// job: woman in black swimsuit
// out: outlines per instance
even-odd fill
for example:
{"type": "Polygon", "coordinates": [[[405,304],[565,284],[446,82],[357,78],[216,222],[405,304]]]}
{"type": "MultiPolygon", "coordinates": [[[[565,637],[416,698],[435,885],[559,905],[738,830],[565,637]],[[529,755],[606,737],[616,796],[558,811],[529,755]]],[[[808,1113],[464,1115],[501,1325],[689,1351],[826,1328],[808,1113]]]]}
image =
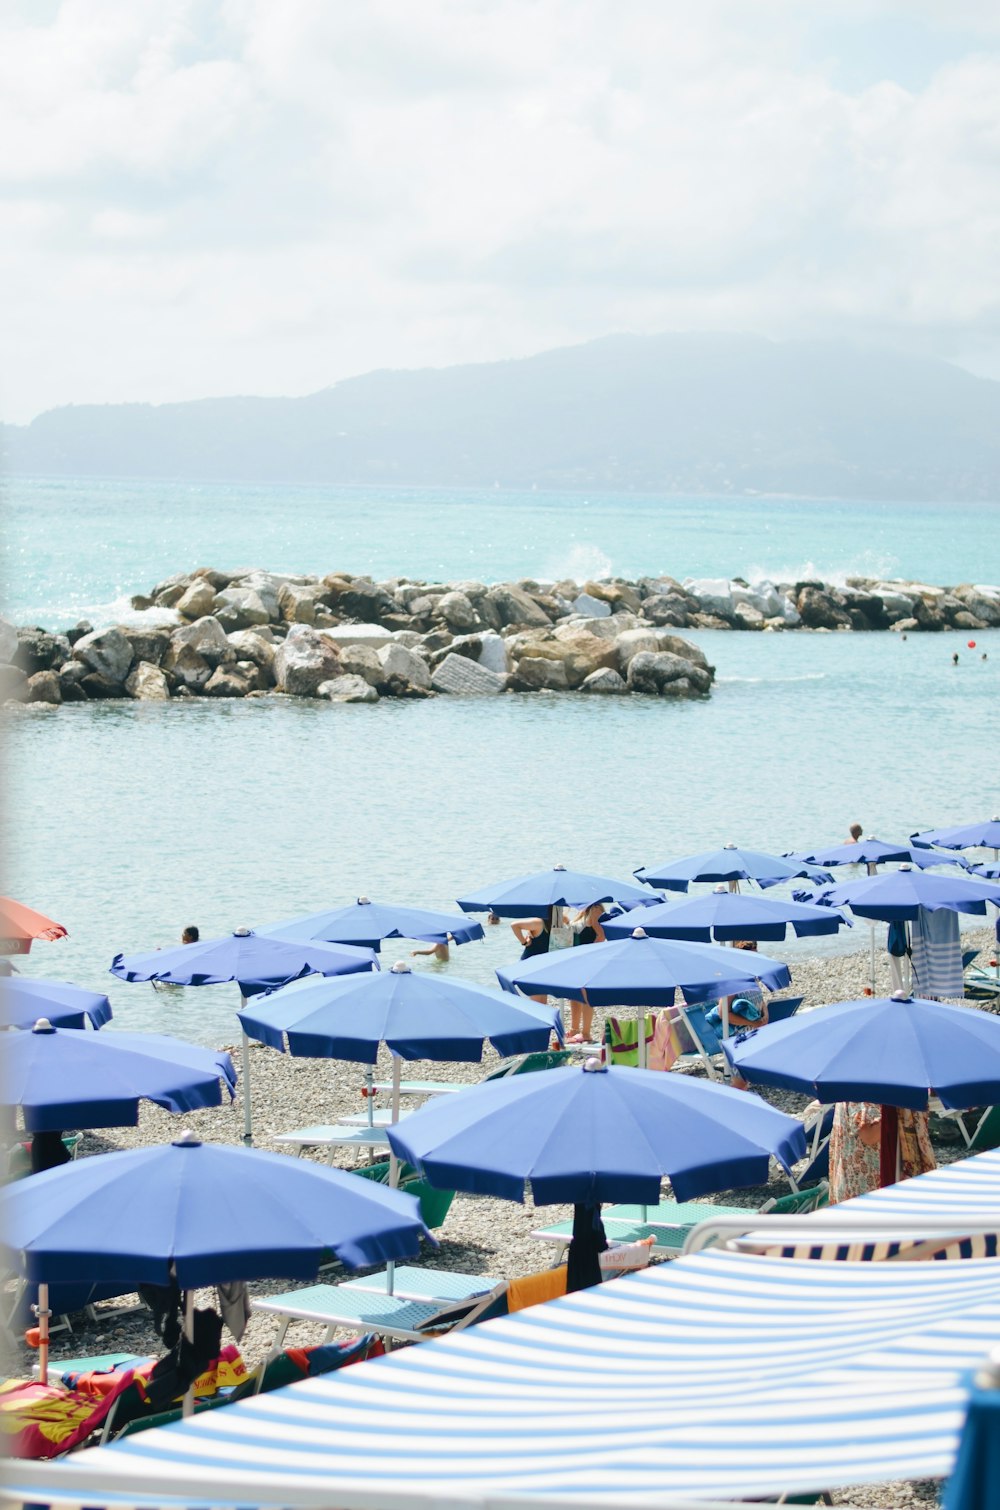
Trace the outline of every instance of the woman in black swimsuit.
{"type": "MultiPolygon", "coordinates": [[[[511,924],[511,929],[518,941],[522,946],[521,960],[526,960],[548,953],[553,917],[553,909],[549,908],[541,917],[519,919],[511,924]]],[[[542,1004],[546,1003],[547,997],[543,995],[530,998],[542,1004]]]]}

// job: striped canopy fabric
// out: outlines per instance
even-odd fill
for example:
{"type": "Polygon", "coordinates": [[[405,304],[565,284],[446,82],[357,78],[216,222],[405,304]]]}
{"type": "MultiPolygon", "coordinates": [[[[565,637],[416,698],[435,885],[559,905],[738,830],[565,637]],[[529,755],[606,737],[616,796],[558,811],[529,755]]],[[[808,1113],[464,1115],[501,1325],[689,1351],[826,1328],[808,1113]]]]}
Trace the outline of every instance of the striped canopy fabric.
{"type": "Polygon", "coordinates": [[[944,1259],[959,1257],[996,1257],[1000,1248],[1000,1149],[979,1154],[811,1213],[807,1223],[798,1224],[793,1240],[782,1241],[782,1223],[776,1222],[773,1231],[759,1228],[737,1242],[743,1251],[770,1252],[801,1259],[880,1260],[910,1253],[944,1259]],[[915,1234],[924,1228],[927,1240],[919,1244],[893,1236],[906,1223],[915,1234]],[[879,1217],[887,1220],[884,1235],[871,1230],[879,1217]],[[852,1218],[863,1218],[865,1229],[852,1231],[852,1218]],[[947,1242],[946,1222],[957,1240],[947,1242]],[[820,1230],[813,1239],[811,1228],[827,1230],[828,1237],[820,1230]]]}
{"type": "Polygon", "coordinates": [[[964,1414],[969,1373],[1000,1334],[1000,1264],[822,1265],[712,1250],[320,1378],[310,1380],[56,1463],[11,1469],[9,1489],[24,1501],[104,1506],[233,1505],[398,1510],[453,1503],[469,1508],[656,1505],[659,1510],[720,1499],[942,1475],[951,1469],[964,1414]]]}

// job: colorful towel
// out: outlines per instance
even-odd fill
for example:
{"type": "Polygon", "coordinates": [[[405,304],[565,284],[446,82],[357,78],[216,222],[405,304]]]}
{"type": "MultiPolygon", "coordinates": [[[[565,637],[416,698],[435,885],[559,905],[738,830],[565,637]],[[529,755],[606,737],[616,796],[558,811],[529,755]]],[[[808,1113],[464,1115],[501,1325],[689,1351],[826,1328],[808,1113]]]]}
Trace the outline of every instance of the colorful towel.
{"type": "Polygon", "coordinates": [[[923,997],[946,998],[962,998],[964,994],[964,979],[958,913],[943,909],[932,911],[920,908],[916,919],[911,925],[911,959],[915,994],[923,997]]]}

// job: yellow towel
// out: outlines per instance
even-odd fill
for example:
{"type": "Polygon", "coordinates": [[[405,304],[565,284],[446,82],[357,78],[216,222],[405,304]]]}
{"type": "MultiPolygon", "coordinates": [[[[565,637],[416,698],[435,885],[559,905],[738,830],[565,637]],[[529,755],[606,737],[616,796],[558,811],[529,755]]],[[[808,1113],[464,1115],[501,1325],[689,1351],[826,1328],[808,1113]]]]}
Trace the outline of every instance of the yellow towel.
{"type": "Polygon", "coordinates": [[[567,1265],[556,1267],[509,1281],[508,1300],[508,1313],[514,1313],[520,1310],[566,1294],[567,1265]]]}

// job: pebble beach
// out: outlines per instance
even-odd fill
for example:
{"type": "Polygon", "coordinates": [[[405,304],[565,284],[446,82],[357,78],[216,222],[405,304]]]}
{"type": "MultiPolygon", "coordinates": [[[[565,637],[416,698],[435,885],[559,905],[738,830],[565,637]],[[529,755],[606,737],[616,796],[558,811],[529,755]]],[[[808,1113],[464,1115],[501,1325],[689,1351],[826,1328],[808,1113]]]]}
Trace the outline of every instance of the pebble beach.
{"type": "MultiPolygon", "coordinates": [[[[281,1153],[275,1135],[363,1110],[364,1067],[339,1061],[298,1059],[252,1043],[250,1050],[254,1147],[281,1153]]],[[[532,1272],[551,1263],[552,1249],[531,1236],[533,1229],[572,1216],[571,1207],[535,1207],[458,1194],[438,1236],[440,1245],[424,1259],[437,1266],[504,1279],[532,1272]]],[[[138,1127],[85,1134],[78,1156],[166,1142],[186,1129],[207,1141],[240,1143],[244,1127],[240,1093],[231,1105],[177,1117],[143,1104],[138,1127]]],[[[57,1332],[52,1341],[52,1363],[86,1352],[121,1351],[156,1354],[163,1350],[145,1307],[114,1314],[127,1300],[100,1303],[96,1322],[75,1315],[73,1333],[57,1332]]],[[[803,995],[802,1010],[862,996],[870,983],[870,955],[867,947],[850,954],[802,959],[794,965],[792,986],[777,995],[803,995]]],[[[886,1508],[936,1503],[936,1485],[908,1483],[861,1488],[834,1495],[834,1504],[886,1508]]],[[[414,1077],[475,1083],[501,1061],[488,1046],[481,1064],[408,1063],[407,1072],[414,1077]]],[[[718,1193],[720,1202],[754,1208],[788,1190],[787,1180],[775,1166],[768,1185],[718,1193]]],[[[239,1346],[250,1367],[267,1355],[275,1330],[271,1317],[255,1315],[239,1346]]],[[[962,1157],[965,1150],[954,1122],[931,1117],[932,1140],[939,1164],[962,1157]]],[[[962,936],[968,949],[978,947],[980,966],[995,958],[993,929],[983,927],[962,936]]],[[[323,1329],[312,1323],[293,1323],[286,1344],[305,1347],[322,1340],[323,1329]]],[[[770,1104],[800,1116],[808,1099],[788,1091],[763,1091],[770,1104]]],[[[887,958],[881,949],[876,958],[876,994],[889,994],[887,958]]],[[[251,1285],[252,1295],[264,1295],[293,1287],[279,1280],[251,1285]]],[[[375,1079],[391,1076],[390,1055],[381,1049],[375,1079]]],[[[11,1360],[18,1373],[31,1365],[34,1356],[23,1349],[20,1360],[11,1360]]],[[[322,1275],[331,1283],[346,1275],[336,1264],[322,1275]]],[[[218,1046],[227,1048],[239,1065],[239,1045],[233,1042],[218,1046]]],[[[213,1292],[200,1294],[198,1304],[213,1304],[213,1292]]],[[[602,1015],[595,1015],[595,1037],[603,1029],[602,1015]]],[[[451,971],[461,973],[461,949],[451,971]]],[[[986,1008],[1000,1011],[1000,996],[986,1008]]],[[[699,1066],[681,1073],[703,1074],[699,1066]]],[[[337,1161],[349,1167],[353,1155],[337,1161]]]]}

